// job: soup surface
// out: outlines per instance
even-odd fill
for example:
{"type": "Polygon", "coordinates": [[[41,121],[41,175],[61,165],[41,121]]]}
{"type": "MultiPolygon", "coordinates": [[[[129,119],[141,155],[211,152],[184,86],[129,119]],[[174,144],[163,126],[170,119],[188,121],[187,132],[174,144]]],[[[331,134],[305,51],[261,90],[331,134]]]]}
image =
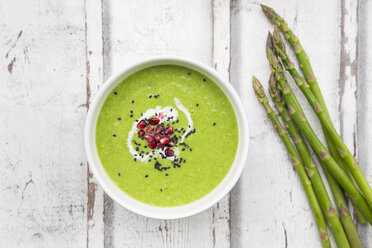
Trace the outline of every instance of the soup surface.
{"type": "Polygon", "coordinates": [[[233,164],[238,145],[238,126],[235,114],[230,102],[222,91],[213,81],[196,71],[183,67],[171,65],[165,65],[146,68],[131,75],[117,85],[104,102],[98,118],[96,130],[96,144],[100,160],[106,172],[114,183],[128,195],[146,204],[166,207],[183,205],[194,201],[204,196],[214,189],[224,178],[233,164]]]}

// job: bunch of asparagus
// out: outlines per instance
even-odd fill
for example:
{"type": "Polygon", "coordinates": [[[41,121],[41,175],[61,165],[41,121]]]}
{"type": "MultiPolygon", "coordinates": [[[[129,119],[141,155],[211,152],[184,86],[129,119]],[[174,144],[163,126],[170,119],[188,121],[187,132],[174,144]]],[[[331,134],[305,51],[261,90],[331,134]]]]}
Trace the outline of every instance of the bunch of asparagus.
{"type": "Polygon", "coordinates": [[[357,161],[346,146],[334,127],[329,114],[319,87],[308,58],[298,39],[286,23],[272,8],[261,5],[263,11],[269,21],[275,25],[273,35],[268,34],[266,46],[266,54],[272,71],[269,81],[269,93],[284,124],[284,129],[277,114],[272,109],[262,86],[257,78],[253,77],[253,87],[258,100],[262,104],[287,150],[300,179],[306,194],[317,224],[321,242],[323,247],[331,247],[331,245],[326,226],[327,222],[338,247],[362,247],[356,228],[347,205],[343,190],[346,192],[356,211],[360,223],[364,224],[368,222],[372,225],[372,190],[362,173],[357,161]],[[321,124],[328,148],[326,148],[315,134],[304,113],[284,74],[284,68],[288,71],[296,84],[301,90],[316,114],[321,124]],[[325,174],[336,203],[336,209],[334,208],[316,165],[307,146],[304,142],[303,137],[307,140],[315,154],[325,174]],[[287,54],[285,45],[281,36],[281,32],[294,51],[303,76],[298,72],[293,63],[287,54]]]}

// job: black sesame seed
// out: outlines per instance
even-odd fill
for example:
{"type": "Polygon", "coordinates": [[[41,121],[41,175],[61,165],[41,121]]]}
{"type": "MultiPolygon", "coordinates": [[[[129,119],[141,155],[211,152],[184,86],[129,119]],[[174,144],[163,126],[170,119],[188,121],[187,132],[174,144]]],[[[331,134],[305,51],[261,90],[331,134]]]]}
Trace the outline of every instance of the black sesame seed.
{"type": "Polygon", "coordinates": [[[133,113],[133,110],[130,110],[130,113],[133,113]]]}
{"type": "Polygon", "coordinates": [[[191,71],[190,73],[189,71],[187,75],[191,75],[191,71]]]}
{"type": "Polygon", "coordinates": [[[185,148],[183,148],[182,151],[185,151],[185,148]]]}
{"type": "Polygon", "coordinates": [[[152,95],[149,95],[149,98],[152,98],[152,95]]]}
{"type": "Polygon", "coordinates": [[[134,157],[134,161],[137,161],[136,157],[135,159],[134,157]]]}
{"type": "Polygon", "coordinates": [[[145,175],[146,179],[148,176],[149,175],[145,175]]]}
{"type": "Polygon", "coordinates": [[[199,105],[197,102],[196,104],[197,108],[199,105]]]}
{"type": "Polygon", "coordinates": [[[119,174],[118,172],[118,176],[121,176],[120,172],[119,174]]]}
{"type": "Polygon", "coordinates": [[[190,151],[192,151],[192,148],[190,148],[190,151]]]}
{"type": "Polygon", "coordinates": [[[114,92],[114,95],[117,95],[117,92],[114,92]]]}
{"type": "Polygon", "coordinates": [[[162,192],[163,190],[161,187],[160,191],[162,192]]]}
{"type": "Polygon", "coordinates": [[[213,123],[213,126],[217,125],[215,124],[217,123],[213,123]]]}
{"type": "Polygon", "coordinates": [[[121,117],[118,117],[118,120],[121,120],[121,117]]]}
{"type": "Polygon", "coordinates": [[[132,116],[134,115],[130,115],[130,118],[134,117],[132,116]]]}
{"type": "Polygon", "coordinates": [[[168,176],[168,174],[165,174],[165,176],[168,176]]]}
{"type": "Polygon", "coordinates": [[[203,81],[206,82],[206,80],[207,79],[203,78],[203,81]]]}
{"type": "Polygon", "coordinates": [[[139,151],[139,147],[136,147],[136,151],[138,152],[139,151]]]}
{"type": "Polygon", "coordinates": [[[113,137],[116,137],[116,134],[113,134],[113,137]]]}
{"type": "Polygon", "coordinates": [[[132,103],[133,105],[134,101],[133,99],[131,103],[132,103]]]}

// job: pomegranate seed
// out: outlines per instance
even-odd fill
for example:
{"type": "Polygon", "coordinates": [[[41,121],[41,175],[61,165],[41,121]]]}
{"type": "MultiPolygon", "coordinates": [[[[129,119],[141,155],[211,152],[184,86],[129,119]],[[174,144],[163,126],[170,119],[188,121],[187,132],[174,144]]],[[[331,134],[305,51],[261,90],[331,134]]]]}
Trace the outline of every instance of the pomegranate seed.
{"type": "Polygon", "coordinates": [[[145,120],[141,120],[137,125],[137,128],[140,129],[141,129],[147,126],[147,124],[145,120]]]}
{"type": "Polygon", "coordinates": [[[149,121],[150,124],[154,125],[158,124],[160,120],[158,119],[160,118],[151,118],[149,121]]]}
{"type": "Polygon", "coordinates": [[[152,141],[148,146],[150,149],[154,149],[156,146],[156,142],[152,141]]]}
{"type": "Polygon", "coordinates": [[[144,137],[145,133],[143,130],[139,130],[138,133],[138,135],[142,137],[143,135],[144,137]]]}
{"type": "Polygon", "coordinates": [[[158,142],[160,141],[161,137],[159,134],[156,134],[154,137],[155,142],[159,143],[158,142]]]}
{"type": "Polygon", "coordinates": [[[165,145],[168,147],[173,147],[175,145],[173,141],[171,141],[165,145]]]}
{"type": "Polygon", "coordinates": [[[155,132],[156,134],[160,134],[164,129],[164,126],[162,125],[158,125],[156,128],[155,132]]]}
{"type": "Polygon", "coordinates": [[[145,134],[144,139],[150,143],[153,141],[153,137],[150,135],[146,135],[145,134]]]}
{"type": "Polygon", "coordinates": [[[169,135],[173,133],[173,128],[170,126],[166,128],[164,132],[165,135],[169,135]]]}
{"type": "Polygon", "coordinates": [[[164,144],[166,144],[170,142],[171,140],[169,136],[163,136],[163,138],[162,136],[159,142],[159,143],[164,144]]]}
{"type": "Polygon", "coordinates": [[[158,149],[163,148],[165,147],[161,144],[159,143],[158,143],[157,142],[157,146],[156,144],[157,148],[160,148],[158,149]]]}
{"type": "Polygon", "coordinates": [[[150,126],[146,128],[146,132],[148,133],[152,133],[154,131],[154,127],[150,126]]]}
{"type": "Polygon", "coordinates": [[[168,157],[174,156],[174,151],[169,148],[168,147],[165,151],[165,155],[168,157]]]}

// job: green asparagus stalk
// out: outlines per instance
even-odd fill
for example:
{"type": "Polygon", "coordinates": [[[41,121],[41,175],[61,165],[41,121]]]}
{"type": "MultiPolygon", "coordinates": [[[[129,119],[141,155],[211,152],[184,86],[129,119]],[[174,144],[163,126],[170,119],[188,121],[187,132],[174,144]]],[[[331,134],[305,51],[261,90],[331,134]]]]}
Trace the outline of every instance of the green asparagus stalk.
{"type": "Polygon", "coordinates": [[[308,122],[297,99],[284,76],[282,67],[275,55],[273,51],[272,37],[270,33],[267,41],[266,52],[272,70],[275,74],[275,76],[279,84],[279,88],[282,93],[288,108],[290,114],[301,131],[309,142],[319,160],[322,161],[332,174],[335,179],[350,196],[350,199],[355,202],[356,205],[364,215],[368,222],[372,223],[372,212],[359,190],[353,185],[351,181],[328,152],[316,135],[308,122]]]}
{"type": "Polygon", "coordinates": [[[306,174],[305,170],[297,153],[287,134],[285,130],[282,126],[277,116],[270,106],[268,100],[266,96],[263,88],[259,81],[253,76],[252,80],[254,91],[259,101],[265,109],[275,128],[286,148],[288,152],[292,162],[300,178],[301,182],[306,194],[318,227],[318,231],[320,236],[321,242],[323,247],[331,247],[330,241],[323,216],[310,181],[306,174]]]}
{"type": "MultiPolygon", "coordinates": [[[[303,92],[308,90],[309,88],[305,80],[299,73],[296,69],[293,63],[286,52],[286,48],[284,43],[280,35],[280,31],[277,25],[274,30],[273,37],[274,45],[276,53],[280,56],[285,68],[291,75],[296,83],[300,88],[303,92]]],[[[340,157],[335,146],[332,143],[330,135],[325,131],[325,137],[332,156],[345,172],[355,186],[357,186],[345,164],[340,157]]],[[[365,219],[361,212],[356,208],[355,208],[359,219],[361,223],[366,223],[365,219]]],[[[325,115],[327,113],[328,120],[331,121],[327,111],[324,111],[325,115]]]]}
{"type": "MultiPolygon", "coordinates": [[[[327,140],[328,135],[325,134],[326,140],[331,154],[334,158],[335,160],[341,167],[346,173],[354,185],[356,188],[357,186],[355,185],[357,185],[349,171],[346,165],[340,157],[334,145],[327,140]],[[330,144],[332,145],[329,145],[330,144]]],[[[352,205],[353,205],[359,221],[362,224],[366,224],[367,222],[366,218],[364,217],[362,213],[355,205],[351,200],[352,205]]]]}
{"type": "MultiPolygon", "coordinates": [[[[277,109],[283,120],[286,128],[292,138],[299,153],[308,175],[314,187],[314,190],[326,219],[333,234],[338,247],[349,246],[349,241],[352,248],[362,248],[361,242],[349,211],[345,209],[346,203],[342,192],[337,183],[332,179],[330,183],[335,184],[339,190],[334,197],[341,197],[341,199],[345,204],[340,203],[339,211],[341,220],[345,229],[345,233],[337,215],[323,182],[320,174],[316,166],[306,145],[303,140],[299,131],[296,125],[293,121],[286,108],[285,103],[277,87],[278,87],[274,74],[272,72],[269,82],[269,91],[277,109]]],[[[336,199],[336,204],[341,201],[336,199]]],[[[328,177],[330,175],[327,170],[328,177]]]]}
{"type": "Polygon", "coordinates": [[[301,88],[307,99],[312,106],[322,124],[326,139],[330,141],[327,145],[335,146],[333,150],[336,150],[339,156],[345,163],[348,167],[351,173],[367,201],[370,207],[372,207],[372,189],[363,175],[358,163],[340,137],[332,123],[322,95],[308,58],[298,39],[288,27],[287,23],[271,8],[261,5],[264,13],[271,22],[279,27],[293,48],[298,60],[300,64],[300,67],[308,83],[307,86],[301,88]]]}

